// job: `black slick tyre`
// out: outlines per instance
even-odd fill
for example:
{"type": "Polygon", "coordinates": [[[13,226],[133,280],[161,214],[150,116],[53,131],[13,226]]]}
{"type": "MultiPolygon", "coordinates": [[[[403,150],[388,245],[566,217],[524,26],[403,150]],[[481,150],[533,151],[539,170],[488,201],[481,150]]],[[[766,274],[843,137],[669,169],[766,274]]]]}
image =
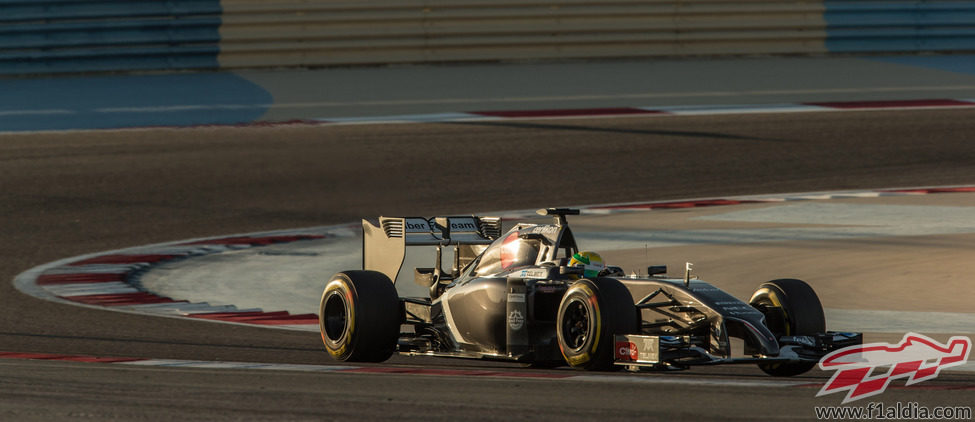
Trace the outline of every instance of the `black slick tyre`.
{"type": "Polygon", "coordinates": [[[636,333],[636,310],[631,294],[621,282],[611,278],[599,278],[594,280],[582,279],[571,285],[561,300],[557,318],[557,342],[565,360],[571,367],[588,370],[612,370],[617,368],[613,365],[614,357],[615,335],[636,333]]]}
{"type": "MultiPolygon", "coordinates": [[[[766,314],[766,321],[775,336],[792,336],[813,335],[826,332],[826,326],[824,313],[820,300],[812,288],[802,280],[794,279],[777,279],[762,284],[749,300],[749,304],[766,314]]],[[[768,374],[774,376],[795,376],[806,372],[816,366],[816,362],[798,362],[794,363],[758,363],[759,368],[768,374]]]]}
{"type": "Polygon", "coordinates": [[[346,271],[335,274],[327,283],[320,302],[319,320],[323,343],[327,351],[334,359],[351,362],[381,362],[387,360],[396,350],[402,316],[399,300],[395,287],[388,277],[381,273],[373,271],[346,271]]]}

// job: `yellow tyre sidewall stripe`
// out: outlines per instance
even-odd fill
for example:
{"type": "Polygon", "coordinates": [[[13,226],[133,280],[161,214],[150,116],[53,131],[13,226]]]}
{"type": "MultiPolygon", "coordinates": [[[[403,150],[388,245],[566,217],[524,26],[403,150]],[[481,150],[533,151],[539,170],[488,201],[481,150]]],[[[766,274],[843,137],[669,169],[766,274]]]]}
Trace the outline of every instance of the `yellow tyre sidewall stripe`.
{"type": "Polygon", "coordinates": [[[567,294],[572,294],[576,291],[580,291],[584,293],[592,311],[591,320],[593,327],[592,347],[588,350],[585,350],[579,355],[571,357],[566,356],[563,350],[563,355],[571,366],[577,366],[585,363],[591,360],[591,355],[596,353],[599,342],[601,331],[601,320],[598,299],[595,293],[587,283],[576,283],[567,294]]]}
{"type": "Polygon", "coordinates": [[[337,278],[329,282],[323,294],[323,301],[331,295],[337,293],[343,295],[345,300],[346,320],[345,333],[341,343],[337,349],[330,348],[325,336],[324,327],[321,330],[322,338],[327,350],[331,356],[338,359],[345,355],[351,343],[355,327],[355,318],[354,299],[352,290],[348,284],[344,279],[337,278]]]}

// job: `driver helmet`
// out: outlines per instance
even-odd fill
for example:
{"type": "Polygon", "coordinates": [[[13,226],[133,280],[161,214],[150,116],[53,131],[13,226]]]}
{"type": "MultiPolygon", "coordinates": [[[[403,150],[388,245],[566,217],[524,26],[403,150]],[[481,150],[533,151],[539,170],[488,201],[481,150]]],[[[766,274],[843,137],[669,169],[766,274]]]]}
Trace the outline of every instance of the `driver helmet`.
{"type": "Polygon", "coordinates": [[[573,267],[584,267],[584,277],[589,278],[597,277],[598,275],[605,267],[602,257],[597,253],[589,251],[580,251],[582,252],[575,253],[568,262],[568,266],[573,267]]]}

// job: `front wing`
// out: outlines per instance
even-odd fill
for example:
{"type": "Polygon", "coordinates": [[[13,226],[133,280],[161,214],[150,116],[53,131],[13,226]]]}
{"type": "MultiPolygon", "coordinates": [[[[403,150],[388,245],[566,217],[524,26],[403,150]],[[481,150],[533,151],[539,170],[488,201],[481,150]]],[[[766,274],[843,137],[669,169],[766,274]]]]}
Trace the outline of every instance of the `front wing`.
{"type": "Polygon", "coordinates": [[[777,356],[758,355],[735,357],[716,356],[707,351],[705,339],[686,336],[616,335],[615,340],[615,365],[646,367],[681,368],[694,365],[777,362],[817,362],[828,353],[845,347],[862,344],[862,334],[849,332],[832,332],[811,336],[783,336],[778,339],[780,348],[777,356]]]}

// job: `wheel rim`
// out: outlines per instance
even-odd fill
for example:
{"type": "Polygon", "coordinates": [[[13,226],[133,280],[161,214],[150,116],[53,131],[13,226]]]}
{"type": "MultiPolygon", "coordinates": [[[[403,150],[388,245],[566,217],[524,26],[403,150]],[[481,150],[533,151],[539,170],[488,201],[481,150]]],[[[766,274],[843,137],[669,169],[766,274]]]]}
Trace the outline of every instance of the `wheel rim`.
{"type": "Polygon", "coordinates": [[[590,324],[589,310],[581,300],[574,299],[567,305],[561,328],[564,341],[567,346],[574,350],[579,350],[585,345],[589,338],[590,324]]]}
{"type": "Polygon", "coordinates": [[[779,307],[782,309],[783,319],[783,333],[774,333],[772,334],[790,336],[792,331],[791,327],[791,323],[789,311],[781,302],[778,298],[772,298],[773,292],[769,291],[765,296],[755,300],[752,304],[753,306],[770,307],[779,307]]]}
{"type": "Polygon", "coordinates": [[[345,332],[345,328],[347,324],[347,310],[345,302],[340,293],[334,292],[327,299],[323,310],[324,326],[324,330],[326,338],[334,343],[341,339],[345,332]]]}

